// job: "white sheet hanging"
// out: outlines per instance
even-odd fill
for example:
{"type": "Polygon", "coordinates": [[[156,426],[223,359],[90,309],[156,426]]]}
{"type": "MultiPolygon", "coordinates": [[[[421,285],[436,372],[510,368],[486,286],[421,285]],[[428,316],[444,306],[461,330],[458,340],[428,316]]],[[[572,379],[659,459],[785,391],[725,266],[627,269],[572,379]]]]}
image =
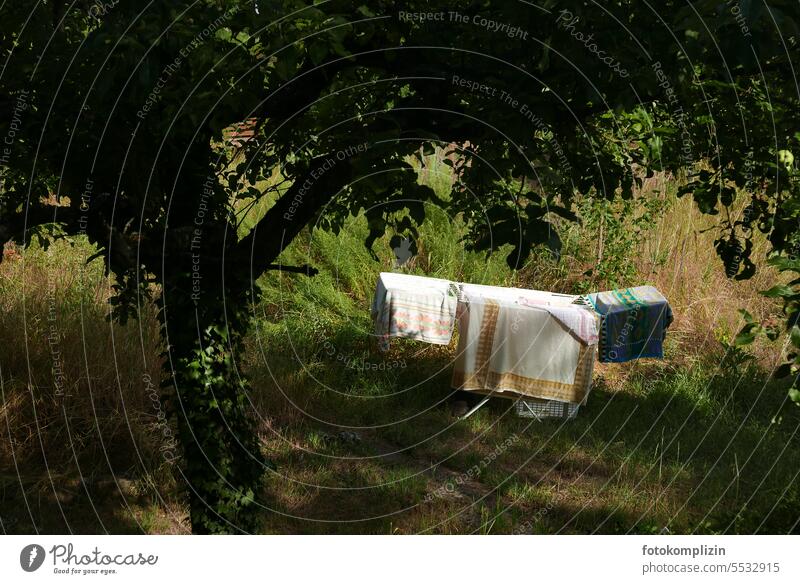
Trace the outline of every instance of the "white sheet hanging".
{"type": "Polygon", "coordinates": [[[583,307],[569,303],[577,297],[530,290],[468,285],[462,285],[459,312],[459,341],[452,385],[460,389],[484,393],[499,392],[514,396],[533,397],[576,403],[582,403],[590,389],[596,346],[597,325],[595,314],[583,307]],[[594,328],[594,342],[587,342],[573,329],[590,328],[585,318],[590,318],[594,328]],[[562,320],[573,324],[568,327],[562,320]]]}
{"type": "Polygon", "coordinates": [[[448,345],[452,337],[458,299],[456,284],[446,280],[403,274],[385,272],[380,274],[372,306],[372,314],[375,325],[375,333],[379,338],[384,348],[388,348],[388,339],[392,337],[402,337],[414,339],[434,344],[448,345]]]}

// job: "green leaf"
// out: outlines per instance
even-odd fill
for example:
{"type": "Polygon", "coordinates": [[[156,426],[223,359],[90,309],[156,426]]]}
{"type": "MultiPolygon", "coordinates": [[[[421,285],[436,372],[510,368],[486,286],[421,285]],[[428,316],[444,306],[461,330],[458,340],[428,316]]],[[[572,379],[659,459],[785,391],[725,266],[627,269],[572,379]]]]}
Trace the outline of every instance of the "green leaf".
{"type": "Polygon", "coordinates": [[[800,348],[800,326],[795,325],[791,328],[790,335],[790,339],[792,343],[795,347],[800,348]]]}
{"type": "Polygon", "coordinates": [[[755,322],[754,318],[753,317],[747,310],[743,309],[738,309],[739,314],[742,316],[746,323],[751,323],[755,322]]]}
{"type": "Polygon", "coordinates": [[[742,328],[736,336],[734,340],[734,346],[744,346],[752,343],[757,335],[761,333],[762,327],[756,322],[751,321],[742,328]]]}
{"type": "Polygon", "coordinates": [[[751,344],[755,339],[757,335],[753,332],[745,333],[741,332],[736,335],[734,343],[735,346],[745,346],[751,344]]]}
{"type": "Polygon", "coordinates": [[[800,272],[800,258],[796,257],[778,256],[770,257],[767,262],[768,264],[777,268],[781,271],[787,271],[791,270],[800,272]]]}
{"type": "Polygon", "coordinates": [[[781,284],[773,287],[768,290],[760,292],[762,295],[770,298],[789,297],[795,294],[791,287],[781,284]]]}

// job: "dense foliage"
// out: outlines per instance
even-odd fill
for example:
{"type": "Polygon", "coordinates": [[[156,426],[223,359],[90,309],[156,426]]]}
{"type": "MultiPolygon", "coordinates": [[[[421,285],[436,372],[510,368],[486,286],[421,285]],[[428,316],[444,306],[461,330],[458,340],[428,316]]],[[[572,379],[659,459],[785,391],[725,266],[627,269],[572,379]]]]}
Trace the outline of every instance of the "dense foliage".
{"type": "MultiPolygon", "coordinates": [[[[731,278],[753,275],[752,236],[757,229],[769,235],[774,263],[787,272],[800,272],[800,187],[792,153],[800,151],[800,88],[797,82],[800,7],[795,0],[662,2],[657,5],[628,0],[610,2],[489,0],[405,2],[186,0],[167,2],[40,0],[34,3],[5,3],[0,10],[0,132],[1,136],[0,240],[27,243],[35,237],[84,234],[98,246],[115,281],[114,314],[123,319],[157,288],[165,343],[165,400],[178,420],[194,531],[252,531],[260,477],[266,467],[248,411],[246,380],[239,375],[236,358],[260,273],[278,267],[280,252],[306,227],[340,230],[347,216],[365,212],[371,229],[366,245],[387,231],[412,238],[430,203],[463,215],[470,227],[467,246],[488,252],[510,243],[509,265],[519,267],[538,244],[560,253],[557,220],[574,220],[573,197],[576,192],[604,199],[629,198],[642,178],[662,170],[687,179],[684,189],[707,214],[719,214],[717,250],[731,278]],[[433,144],[457,151],[456,184],[449,202],[418,182],[407,157],[428,152],[433,144]],[[236,203],[252,199],[274,201],[252,231],[240,234],[236,203]],[[255,137],[236,148],[223,140],[224,128],[248,120],[255,137]]],[[[800,350],[798,279],[768,292],[784,299],[791,342],[800,350]]],[[[797,375],[796,349],[782,373],[797,375]]],[[[764,328],[752,321],[740,342],[764,328]]]]}

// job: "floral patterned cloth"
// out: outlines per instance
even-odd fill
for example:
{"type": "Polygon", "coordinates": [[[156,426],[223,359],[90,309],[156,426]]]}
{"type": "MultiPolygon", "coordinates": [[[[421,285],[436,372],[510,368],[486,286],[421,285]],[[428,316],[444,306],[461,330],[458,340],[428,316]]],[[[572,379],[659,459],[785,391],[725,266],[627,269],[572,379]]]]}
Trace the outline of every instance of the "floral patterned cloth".
{"type": "Polygon", "coordinates": [[[372,306],[372,314],[375,326],[375,333],[383,350],[388,349],[389,339],[393,337],[403,337],[441,345],[448,345],[452,337],[458,300],[458,293],[456,284],[446,280],[404,274],[384,272],[380,274],[372,306]]]}

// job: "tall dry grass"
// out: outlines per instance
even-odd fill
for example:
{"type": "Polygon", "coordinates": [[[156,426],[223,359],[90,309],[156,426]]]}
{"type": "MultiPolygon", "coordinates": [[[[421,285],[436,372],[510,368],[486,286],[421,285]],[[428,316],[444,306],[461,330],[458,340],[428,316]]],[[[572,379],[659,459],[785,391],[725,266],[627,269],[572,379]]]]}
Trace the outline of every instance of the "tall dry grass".
{"type": "Polygon", "coordinates": [[[162,422],[158,419],[160,406],[152,399],[160,378],[158,325],[152,305],[145,306],[139,319],[124,327],[107,321],[109,283],[98,261],[85,266],[85,260],[92,252],[88,245],[78,242],[74,247],[61,240],[47,249],[31,248],[24,252],[8,247],[0,271],[0,334],[5,341],[0,352],[0,377],[2,384],[0,423],[4,437],[0,442],[0,460],[5,471],[4,482],[33,482],[52,475],[91,480],[95,478],[158,473],[164,463],[162,422]]]}
{"type": "MultiPolygon", "coordinates": [[[[689,197],[672,201],[671,210],[658,220],[651,234],[643,243],[640,254],[636,256],[637,271],[646,279],[654,284],[669,298],[676,319],[669,331],[674,341],[685,349],[687,358],[698,358],[718,354],[723,343],[732,344],[734,336],[744,324],[739,309],[744,309],[760,319],[776,316],[780,307],[772,300],[759,293],[771,287],[780,275],[765,262],[769,246],[765,237],[756,233],[752,255],[757,268],[755,276],[749,280],[738,281],[726,278],[721,261],[714,250],[714,240],[717,236],[714,226],[716,218],[702,215],[689,197]],[[662,256],[665,260],[659,266],[651,260],[662,256]]],[[[760,342],[750,349],[765,368],[772,368],[780,357],[780,351],[775,344],[760,342]]]]}
{"type": "MultiPolygon", "coordinates": [[[[673,363],[682,366],[703,362],[714,362],[723,356],[744,323],[740,310],[746,310],[761,320],[778,317],[780,305],[759,293],[773,286],[780,275],[765,262],[770,245],[763,234],[755,233],[752,259],[757,267],[756,275],[749,280],[737,281],[726,277],[723,265],[714,248],[714,241],[720,233],[714,228],[719,218],[701,213],[690,196],[677,197],[677,183],[673,178],[660,174],[644,180],[641,188],[633,194],[638,198],[660,198],[664,209],[648,220],[648,227],[626,257],[634,270],[615,287],[614,282],[592,279],[590,286],[597,291],[626,286],[654,285],[669,299],[675,319],[669,330],[668,343],[675,349],[673,363]]],[[[562,225],[566,254],[559,263],[543,262],[530,264],[520,272],[520,282],[527,287],[577,293],[585,290],[587,277],[583,274],[594,266],[609,234],[572,224],[562,225]]],[[[780,345],[760,339],[748,350],[763,368],[770,371],[781,358],[780,345]]],[[[734,217],[741,213],[746,202],[743,196],[731,211],[734,217]]],[[[633,219],[629,218],[624,227],[632,230],[633,219]]]]}
{"type": "MultiPolygon", "coordinates": [[[[47,250],[7,248],[0,270],[0,335],[6,340],[0,353],[0,376],[3,394],[0,406],[0,423],[9,440],[0,441],[0,459],[7,470],[15,465],[21,469],[67,468],[78,474],[153,472],[163,466],[164,433],[160,407],[151,397],[160,377],[158,323],[153,305],[145,306],[140,318],[122,326],[107,321],[109,283],[99,262],[83,265],[92,251],[85,242],[72,246],[60,240],[47,250]]],[[[764,237],[756,240],[753,255],[759,268],[754,278],[740,282],[727,279],[713,247],[715,218],[702,215],[689,197],[678,199],[668,177],[659,176],[646,180],[638,196],[667,198],[666,210],[653,221],[630,260],[636,265],[635,278],[626,285],[653,284],[667,296],[676,316],[668,337],[674,352],[673,367],[719,359],[743,323],[738,309],[746,309],[760,319],[776,315],[779,309],[776,303],[758,293],[771,286],[777,275],[762,262],[769,247],[764,237]]],[[[595,256],[598,235],[571,224],[564,234],[566,254],[558,264],[541,257],[516,274],[502,275],[502,261],[492,261],[488,273],[480,258],[467,259],[457,243],[421,241],[420,265],[434,261],[425,254],[426,246],[436,250],[439,277],[466,277],[465,269],[508,284],[571,292],[595,256]]],[[[752,349],[762,366],[769,369],[781,358],[778,346],[762,341],[752,349]]],[[[368,260],[358,249],[359,237],[350,242],[323,241],[324,245],[344,245],[348,256],[368,260]]],[[[348,261],[335,266],[340,279],[345,278],[348,261]]],[[[357,287],[358,297],[370,294],[361,282],[357,287]]],[[[448,226],[436,225],[435,234],[443,234],[448,226]]],[[[356,269],[352,284],[365,272],[356,269]]]]}
{"type": "MultiPolygon", "coordinates": [[[[72,247],[62,240],[46,251],[35,247],[24,252],[8,247],[0,271],[0,338],[6,339],[0,350],[0,433],[0,459],[4,487],[57,489],[81,477],[138,476],[162,494],[174,489],[174,468],[165,460],[164,449],[169,446],[159,404],[151,398],[160,378],[158,323],[154,307],[146,305],[139,319],[122,326],[107,321],[109,283],[97,262],[85,267],[84,259],[93,252],[84,242],[72,247]]],[[[647,180],[637,196],[664,198],[664,212],[654,217],[627,259],[635,269],[625,285],[654,284],[668,297],[676,317],[668,336],[670,358],[660,366],[674,368],[702,367],[721,361],[742,321],[737,309],[744,308],[761,319],[777,313],[777,305],[757,292],[770,287],[776,276],[762,262],[768,243],[758,239],[753,254],[759,269],[754,279],[741,282],[728,280],[713,248],[714,232],[706,230],[715,220],[700,213],[689,198],[676,199],[674,182],[662,175],[647,180]]],[[[310,259],[326,269],[312,281],[272,274],[266,284],[281,282],[267,291],[259,313],[267,326],[281,327],[287,309],[297,310],[297,337],[330,338],[349,350],[358,345],[357,329],[343,325],[366,315],[374,277],[380,269],[391,269],[392,259],[386,240],[382,266],[373,262],[363,248],[364,224],[337,237],[320,233],[289,250],[301,263],[310,259]],[[308,306],[317,318],[305,318],[308,306]]],[[[507,271],[502,254],[489,259],[464,252],[458,226],[443,215],[421,230],[420,255],[414,260],[420,269],[432,275],[459,280],[572,292],[588,285],[602,288],[610,282],[588,281],[584,273],[597,262],[600,234],[575,225],[563,225],[564,257],[554,263],[543,250],[519,273],[507,271]]],[[[254,386],[253,399],[267,425],[288,426],[303,421],[298,406],[308,411],[316,396],[296,370],[297,382],[285,380],[296,389],[297,402],[290,404],[272,394],[272,371],[266,372],[251,364],[254,386]]],[[[597,372],[618,391],[625,392],[630,374],[638,365],[598,367],[597,372]]],[[[777,346],[761,342],[751,349],[767,371],[781,357],[777,346]]],[[[430,177],[442,189],[448,188],[449,180],[436,173],[430,177]]],[[[341,407],[353,408],[344,396],[341,407]]],[[[390,394],[391,387],[377,388],[390,394]]],[[[251,345],[258,346],[254,332],[251,345]]],[[[364,376],[351,376],[356,383],[364,376]]]]}

